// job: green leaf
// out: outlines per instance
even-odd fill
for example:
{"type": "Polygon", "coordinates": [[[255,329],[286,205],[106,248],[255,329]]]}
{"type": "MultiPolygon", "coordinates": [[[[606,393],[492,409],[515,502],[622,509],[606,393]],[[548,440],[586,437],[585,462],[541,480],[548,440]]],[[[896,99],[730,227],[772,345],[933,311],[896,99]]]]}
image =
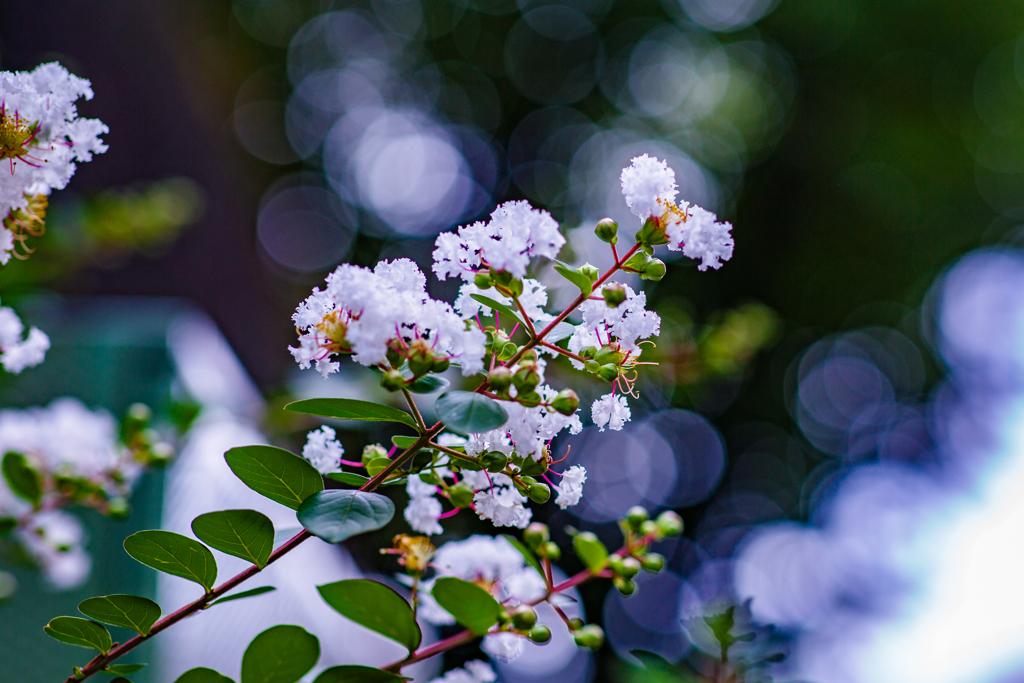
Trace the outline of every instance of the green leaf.
{"type": "Polygon", "coordinates": [[[474,392],[462,391],[451,391],[440,395],[435,404],[435,410],[440,420],[453,429],[467,433],[478,433],[492,430],[503,425],[509,419],[505,409],[495,400],[474,392]]]}
{"type": "Polygon", "coordinates": [[[435,375],[425,375],[416,379],[405,387],[415,393],[419,393],[423,394],[436,392],[447,388],[451,384],[448,380],[442,377],[435,375]]]}
{"type": "Polygon", "coordinates": [[[580,532],[573,540],[573,546],[576,553],[579,558],[591,573],[598,573],[607,565],[608,557],[608,552],[603,543],[598,539],[596,535],[590,532],[580,532]]]}
{"type": "Polygon", "coordinates": [[[253,597],[276,590],[276,588],[272,586],[264,586],[244,591],[221,598],[209,604],[211,606],[244,598],[253,597]]]}
{"type": "Polygon", "coordinates": [[[292,625],[279,625],[270,628],[257,635],[246,649],[242,660],[241,683],[295,683],[314,667],[320,656],[320,647],[318,639],[301,627],[292,625]]]}
{"type": "Polygon", "coordinates": [[[571,336],[576,331],[576,326],[563,321],[557,324],[544,338],[548,343],[556,343],[571,336]]]}
{"type": "Polygon", "coordinates": [[[417,442],[418,437],[402,436],[392,436],[392,443],[400,449],[407,449],[417,442]]]}
{"type": "Polygon", "coordinates": [[[16,528],[18,524],[17,519],[10,517],[0,517],[0,538],[6,535],[16,528]]]}
{"type": "Polygon", "coordinates": [[[392,589],[380,583],[365,579],[352,579],[319,586],[318,590],[323,599],[334,609],[347,618],[403,645],[413,654],[421,640],[421,634],[411,608],[404,598],[392,589]]]}
{"type": "Polygon", "coordinates": [[[229,449],[225,455],[227,463],[237,477],[253,490],[270,499],[293,509],[297,509],[305,499],[324,488],[322,476],[308,461],[283,449],[270,446],[257,445],[229,449]]]}
{"type": "MultiPolygon", "coordinates": [[[[340,483],[348,485],[356,488],[360,488],[369,481],[369,478],[358,474],[346,472],[338,472],[325,475],[329,478],[340,483]]],[[[401,485],[406,483],[406,478],[402,477],[397,479],[385,481],[381,486],[401,485]]]]}
{"type": "Polygon", "coordinates": [[[510,535],[502,534],[502,536],[521,553],[528,564],[538,571],[543,578],[544,573],[539,561],[529,548],[522,542],[518,539],[510,535]]]}
{"type": "Polygon", "coordinates": [[[431,590],[431,594],[437,603],[454,617],[457,622],[479,636],[484,635],[499,619],[501,607],[488,591],[473,583],[454,577],[445,577],[437,580],[431,590]]]}
{"type": "Polygon", "coordinates": [[[51,637],[61,642],[82,647],[95,649],[105,654],[112,648],[112,640],[110,634],[104,626],[95,622],[75,617],[60,616],[53,619],[44,627],[44,632],[51,637]]]}
{"type": "Polygon", "coordinates": [[[371,667],[352,665],[340,665],[324,670],[312,683],[404,683],[407,679],[392,673],[371,667]]]}
{"type": "Polygon", "coordinates": [[[323,417],[341,419],[368,421],[384,421],[401,423],[416,429],[417,425],[413,417],[408,413],[392,407],[362,400],[339,398],[320,398],[296,401],[285,406],[286,410],[323,417]]]}
{"type": "Polygon", "coordinates": [[[298,519],[305,528],[318,537],[330,543],[340,543],[355,535],[383,528],[394,516],[394,503],[388,498],[379,494],[353,490],[333,489],[319,492],[304,502],[297,512],[298,519]]]}
{"type": "Polygon", "coordinates": [[[137,672],[146,667],[148,665],[143,663],[144,664],[113,664],[109,665],[105,668],[100,670],[99,673],[115,676],[126,676],[137,672]]]}
{"type": "Polygon", "coordinates": [[[163,572],[171,574],[200,584],[209,592],[215,583],[217,575],[217,565],[211,551],[205,546],[197,541],[176,533],[160,530],[144,530],[131,535],[124,542],[124,548],[129,555],[141,563],[163,572]]]}
{"type": "Polygon", "coordinates": [[[212,669],[204,667],[199,667],[188,670],[176,679],[175,683],[235,683],[232,679],[212,669]]]}
{"type": "Polygon", "coordinates": [[[593,290],[593,284],[587,276],[576,268],[555,259],[554,264],[554,269],[573,284],[579,288],[584,296],[590,296],[593,290]]]}
{"type": "Polygon", "coordinates": [[[4,477],[13,493],[35,505],[39,503],[42,493],[41,479],[38,472],[28,464],[24,455],[13,451],[5,454],[2,463],[2,469],[4,477]]]}
{"type": "Polygon", "coordinates": [[[155,602],[146,598],[132,595],[120,594],[90,598],[79,603],[78,608],[84,615],[97,621],[112,625],[131,629],[143,635],[148,634],[150,629],[160,617],[162,613],[160,606],[155,602]]]}
{"type": "Polygon", "coordinates": [[[478,294],[471,294],[471,298],[484,305],[499,312],[500,313],[511,318],[521,325],[525,326],[518,313],[506,305],[486,296],[478,294]]]}
{"type": "Polygon", "coordinates": [[[274,528],[270,519],[257,511],[244,509],[213,512],[201,515],[193,520],[191,527],[196,537],[213,548],[251,562],[261,568],[265,567],[273,549],[274,537],[274,528]]]}

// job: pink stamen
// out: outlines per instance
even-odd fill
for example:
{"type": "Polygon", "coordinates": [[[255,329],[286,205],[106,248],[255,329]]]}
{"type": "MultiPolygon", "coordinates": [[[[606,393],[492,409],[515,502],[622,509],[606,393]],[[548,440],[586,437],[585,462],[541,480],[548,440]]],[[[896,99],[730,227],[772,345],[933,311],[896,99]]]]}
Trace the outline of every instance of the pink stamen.
{"type": "Polygon", "coordinates": [[[516,332],[520,326],[520,323],[517,322],[509,336],[510,337],[514,336],[516,332]]]}
{"type": "Polygon", "coordinates": [[[558,488],[556,484],[549,479],[546,474],[541,474],[542,478],[551,486],[555,488],[558,488]]]}
{"type": "Polygon", "coordinates": [[[393,454],[394,454],[398,447],[397,445],[393,445],[389,451],[386,457],[391,458],[393,454]]]}
{"type": "Polygon", "coordinates": [[[455,515],[459,513],[461,509],[460,508],[456,508],[448,512],[439,515],[438,519],[446,519],[455,515]]]}
{"type": "Polygon", "coordinates": [[[343,460],[339,460],[340,464],[349,466],[362,468],[363,466],[362,462],[358,462],[343,460]]]}

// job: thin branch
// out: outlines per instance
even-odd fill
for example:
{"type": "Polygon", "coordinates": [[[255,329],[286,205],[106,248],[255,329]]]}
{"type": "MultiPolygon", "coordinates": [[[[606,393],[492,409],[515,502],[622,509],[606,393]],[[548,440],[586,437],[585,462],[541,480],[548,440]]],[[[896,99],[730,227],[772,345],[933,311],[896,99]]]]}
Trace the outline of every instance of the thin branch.
{"type": "Polygon", "coordinates": [[[441,445],[432,441],[427,444],[427,447],[440,451],[447,454],[452,457],[465,461],[470,462],[476,465],[480,465],[479,459],[469,455],[441,445]]]}
{"type": "Polygon", "coordinates": [[[587,359],[585,359],[578,355],[549,342],[542,340],[538,343],[540,345],[557,352],[562,355],[569,357],[582,363],[585,363],[587,359]]]}
{"type": "Polygon", "coordinates": [[[512,297],[522,315],[531,337],[536,337],[537,335],[532,321],[528,315],[524,307],[518,297],[512,297]]]}
{"type": "Polygon", "coordinates": [[[425,423],[411,394],[408,389],[402,387],[402,392],[407,403],[422,434],[427,429],[425,423]]]}

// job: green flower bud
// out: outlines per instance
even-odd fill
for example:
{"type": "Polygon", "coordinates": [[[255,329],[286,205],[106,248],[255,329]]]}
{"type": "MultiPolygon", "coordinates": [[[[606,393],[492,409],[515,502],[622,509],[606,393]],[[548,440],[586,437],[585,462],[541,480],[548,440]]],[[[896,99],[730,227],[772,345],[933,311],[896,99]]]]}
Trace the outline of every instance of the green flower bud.
{"type": "Polygon", "coordinates": [[[152,466],[160,467],[166,465],[173,457],[175,453],[173,446],[166,442],[160,441],[152,445],[149,450],[150,455],[148,463],[152,466]]]}
{"type": "Polygon", "coordinates": [[[612,308],[615,308],[625,301],[627,297],[625,288],[621,283],[615,282],[605,285],[602,289],[602,295],[607,305],[612,308]]]}
{"type": "Polygon", "coordinates": [[[498,359],[501,361],[506,361],[512,358],[518,352],[518,346],[512,342],[506,342],[501,348],[498,354],[498,359]]]}
{"type": "Polygon", "coordinates": [[[396,368],[401,366],[404,361],[402,355],[395,349],[389,346],[386,355],[387,360],[391,366],[396,368]]]}
{"type": "Polygon", "coordinates": [[[568,622],[568,627],[572,632],[578,631],[584,627],[585,623],[582,619],[578,618],[571,618],[568,622]]]}
{"type": "Polygon", "coordinates": [[[636,236],[636,241],[646,247],[651,247],[668,243],[668,239],[664,229],[660,224],[657,218],[651,216],[645,222],[641,229],[636,236]]]}
{"type": "Polygon", "coordinates": [[[595,650],[600,649],[604,641],[604,634],[602,629],[595,624],[591,624],[579,629],[574,635],[574,639],[577,646],[595,650]]]}
{"type": "Polygon", "coordinates": [[[618,365],[625,359],[625,355],[621,350],[618,344],[609,344],[604,346],[595,353],[594,360],[601,365],[610,364],[618,365]]]}
{"type": "Polygon", "coordinates": [[[600,272],[598,268],[588,263],[581,265],[578,270],[586,276],[591,283],[596,282],[600,277],[600,272]]]}
{"type": "Polygon", "coordinates": [[[645,251],[638,251],[623,264],[623,269],[639,272],[651,261],[650,255],[645,251]]]}
{"type": "Polygon", "coordinates": [[[664,262],[659,259],[651,259],[648,263],[644,265],[640,271],[640,275],[642,279],[657,281],[660,281],[666,273],[666,266],[664,262]]]}
{"type": "Polygon", "coordinates": [[[409,368],[413,375],[417,377],[424,375],[432,369],[434,361],[433,352],[429,345],[423,339],[417,339],[412,345],[409,353],[408,360],[409,368]]]}
{"type": "Polygon", "coordinates": [[[585,369],[590,372],[596,374],[599,370],[601,366],[597,361],[593,360],[587,360],[584,364],[585,369]]]}
{"type": "Polygon", "coordinates": [[[623,558],[615,553],[608,558],[608,567],[612,572],[616,576],[622,575],[624,571],[623,558]]]}
{"type": "Polygon", "coordinates": [[[594,346],[586,346],[579,350],[578,355],[585,359],[593,359],[598,349],[594,346]]]}
{"type": "Polygon", "coordinates": [[[627,511],[625,519],[631,528],[638,531],[642,523],[649,519],[649,514],[647,510],[641,506],[633,506],[627,511]]]}
{"type": "Polygon", "coordinates": [[[434,360],[431,370],[431,372],[436,373],[442,373],[448,370],[450,366],[450,360],[447,358],[438,358],[434,360]]]}
{"type": "Polygon", "coordinates": [[[460,483],[451,487],[447,491],[449,499],[453,506],[460,508],[468,508],[473,502],[474,492],[471,487],[464,483],[460,483]]]}
{"type": "Polygon", "coordinates": [[[536,551],[541,547],[541,545],[548,542],[550,538],[550,534],[548,526],[542,523],[534,522],[527,526],[523,533],[523,539],[527,546],[536,551]]]}
{"type": "Polygon", "coordinates": [[[664,567],[666,563],[665,557],[657,553],[649,553],[641,560],[641,565],[646,572],[658,574],[664,567]]]}
{"type": "Polygon", "coordinates": [[[391,369],[383,373],[381,380],[381,386],[389,391],[395,392],[401,390],[405,385],[405,379],[401,373],[401,372],[395,369],[391,369]]]}
{"type": "Polygon", "coordinates": [[[531,476],[520,476],[518,479],[517,486],[521,486],[524,490],[524,492],[530,490],[528,489],[538,482],[537,480],[531,476]]]}
{"type": "Polygon", "coordinates": [[[662,535],[658,524],[652,520],[647,520],[640,525],[640,533],[645,536],[660,536],[662,535]]]}
{"type": "Polygon", "coordinates": [[[128,500],[122,497],[113,497],[107,503],[107,512],[108,516],[114,519],[125,519],[130,513],[131,509],[128,500]]]}
{"type": "Polygon", "coordinates": [[[599,239],[610,244],[617,244],[617,235],[618,225],[613,219],[609,218],[599,220],[595,228],[595,233],[599,239]]]}
{"type": "Polygon", "coordinates": [[[514,609],[511,615],[511,620],[514,627],[518,630],[527,631],[533,628],[537,621],[537,613],[533,608],[527,605],[521,605],[514,609]]]}
{"type": "Polygon", "coordinates": [[[480,462],[484,469],[492,473],[498,473],[504,470],[508,462],[508,457],[499,451],[489,451],[480,456],[480,462]]]}
{"type": "Polygon", "coordinates": [[[619,366],[615,364],[605,364],[600,367],[597,373],[599,377],[609,382],[613,381],[619,376],[619,366]]]}
{"type": "Polygon", "coordinates": [[[479,288],[485,290],[491,288],[493,285],[493,279],[489,273],[476,273],[474,280],[474,284],[479,288]]]}
{"type": "Polygon", "coordinates": [[[491,388],[497,393],[503,393],[508,389],[512,382],[512,373],[507,367],[501,366],[497,366],[488,374],[488,382],[491,388]]]}
{"type": "Polygon", "coordinates": [[[507,288],[514,297],[518,297],[522,295],[524,290],[524,286],[521,279],[512,279],[510,283],[507,286],[507,288]]]}
{"type": "Polygon", "coordinates": [[[530,457],[525,457],[520,467],[520,473],[523,475],[527,475],[536,476],[545,473],[548,469],[548,465],[547,458],[543,458],[539,460],[535,460],[530,457]]]}
{"type": "Polygon", "coordinates": [[[534,407],[540,404],[543,400],[542,396],[537,392],[532,390],[517,394],[516,401],[527,408],[534,407]]]}
{"type": "Polygon", "coordinates": [[[564,415],[569,416],[576,412],[579,406],[579,398],[575,391],[570,389],[561,390],[551,404],[556,411],[564,415]]]}
{"type": "Polygon", "coordinates": [[[361,461],[363,465],[365,465],[375,458],[387,458],[387,451],[379,444],[372,444],[364,447],[361,456],[361,461]]]}
{"type": "Polygon", "coordinates": [[[551,640],[551,632],[549,628],[542,624],[538,624],[529,631],[528,636],[533,643],[541,644],[545,644],[551,640]]]}
{"type": "Polygon", "coordinates": [[[621,575],[625,578],[630,579],[637,575],[642,567],[640,563],[635,557],[626,557],[622,559],[622,570],[621,575]]]}
{"type": "Polygon", "coordinates": [[[496,271],[491,267],[490,274],[494,282],[502,286],[507,288],[513,279],[513,275],[507,271],[502,270],[500,271],[496,271]]]}
{"type": "Polygon", "coordinates": [[[534,502],[538,504],[542,504],[546,502],[550,499],[551,493],[550,487],[547,484],[538,482],[530,487],[528,494],[528,497],[534,502]]]}
{"type": "Polygon", "coordinates": [[[552,561],[558,561],[561,556],[561,549],[556,543],[549,541],[543,545],[543,556],[552,561]]]}
{"type": "Polygon", "coordinates": [[[631,595],[635,592],[636,584],[630,580],[622,577],[616,577],[612,580],[615,587],[622,595],[627,596],[631,595]]]}
{"type": "Polygon", "coordinates": [[[666,510],[659,515],[656,524],[662,535],[667,537],[680,535],[683,531],[684,525],[682,518],[676,513],[670,510],[666,510]]]}

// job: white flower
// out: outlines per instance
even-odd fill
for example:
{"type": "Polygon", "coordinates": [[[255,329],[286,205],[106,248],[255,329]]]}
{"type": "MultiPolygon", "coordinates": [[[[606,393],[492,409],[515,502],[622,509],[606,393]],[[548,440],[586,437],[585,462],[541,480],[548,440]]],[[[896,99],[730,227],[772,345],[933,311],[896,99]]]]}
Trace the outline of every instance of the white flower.
{"type": "Polygon", "coordinates": [[[438,549],[432,561],[441,576],[453,576],[469,581],[481,580],[488,583],[505,581],[524,567],[524,559],[521,553],[505,538],[477,534],[461,541],[448,542],[438,549]]]}
{"type": "Polygon", "coordinates": [[[621,430],[626,422],[630,421],[631,413],[624,395],[609,393],[594,402],[592,406],[592,419],[602,432],[606,426],[613,430],[621,430]]]}
{"type": "MultiPolygon", "coordinates": [[[[661,319],[656,313],[646,310],[646,296],[644,292],[635,293],[629,285],[624,285],[627,299],[615,307],[611,307],[602,300],[588,300],[581,305],[579,310],[583,316],[583,324],[579,326],[573,336],[580,335],[580,339],[570,341],[569,348],[578,350],[584,346],[583,340],[592,343],[595,337],[590,336],[593,330],[597,329],[596,340],[608,343],[610,335],[615,337],[623,351],[629,352],[638,349],[637,341],[659,335],[661,319]],[[600,332],[605,333],[602,341],[600,332]]],[[[603,288],[594,294],[600,296],[603,288]]],[[[593,344],[600,347],[603,343],[593,344]]]]}
{"type": "MultiPolygon", "coordinates": [[[[109,131],[99,120],[78,118],[75,102],[80,98],[91,99],[93,94],[89,81],[74,76],[56,62],[41,65],[31,72],[0,72],[0,133],[4,139],[0,151],[0,160],[8,160],[3,171],[5,179],[0,184],[0,217],[7,215],[9,211],[27,206],[27,195],[48,195],[54,189],[64,189],[76,169],[76,162],[89,162],[95,154],[108,150],[98,136],[109,131]]],[[[0,248],[6,243],[6,234],[0,241],[0,248]]]]}
{"type": "Polygon", "coordinates": [[[626,201],[632,212],[644,222],[650,216],[660,217],[665,211],[667,205],[672,203],[677,193],[674,171],[665,162],[644,154],[632,159],[631,165],[623,170],[620,177],[622,192],[626,201]]]}
{"type": "Polygon", "coordinates": [[[450,670],[443,676],[432,680],[431,683],[493,683],[497,680],[497,676],[489,664],[481,660],[473,660],[465,664],[463,668],[450,670]]]}
{"type": "Polygon", "coordinates": [[[51,510],[41,512],[33,516],[25,528],[19,530],[18,536],[23,546],[38,565],[49,583],[57,589],[69,589],[80,585],[87,579],[91,569],[91,559],[82,546],[85,539],[84,529],[76,517],[61,511],[51,510]]]}
{"type": "Polygon", "coordinates": [[[50,341],[47,335],[36,327],[31,328],[27,337],[22,339],[24,328],[23,323],[14,311],[8,307],[1,307],[0,312],[0,363],[6,371],[16,374],[29,367],[35,366],[43,362],[46,352],[50,347],[50,341]]]}
{"type": "Polygon", "coordinates": [[[500,487],[496,486],[491,489],[479,490],[474,497],[474,507],[480,519],[490,519],[494,525],[499,527],[508,526],[522,529],[528,525],[532,518],[532,511],[523,505],[527,499],[516,490],[514,486],[500,487]]]}
{"type": "Polygon", "coordinates": [[[586,480],[586,471],[584,467],[576,465],[570,467],[561,474],[560,485],[556,487],[558,494],[555,501],[558,506],[564,510],[568,507],[578,504],[582,497],[582,493],[583,485],[586,480]]]}
{"type": "Polygon", "coordinates": [[[438,520],[442,512],[442,506],[439,500],[432,496],[419,496],[411,498],[404,511],[404,516],[413,530],[428,535],[439,534],[443,533],[443,529],[438,520]]]}
{"type": "Polygon", "coordinates": [[[337,441],[335,429],[324,425],[320,429],[311,431],[307,434],[307,442],[303,448],[302,455],[309,462],[323,475],[340,471],[340,461],[344,453],[344,447],[337,441]]]}
{"type": "Polygon", "coordinates": [[[690,258],[702,260],[697,269],[704,272],[709,267],[716,269],[720,268],[723,261],[729,260],[733,256],[734,240],[730,233],[732,225],[727,222],[716,222],[716,215],[700,207],[694,206],[687,221],[680,224],[680,239],[670,241],[669,248],[678,250],[681,243],[683,254],[690,258]]]}
{"type": "Polygon", "coordinates": [[[444,233],[438,236],[435,245],[433,270],[440,280],[444,280],[453,275],[462,277],[466,282],[472,282],[476,272],[489,266],[497,270],[504,270],[518,278],[524,277],[531,258],[536,257],[555,258],[566,240],[560,233],[557,224],[548,212],[534,209],[525,201],[511,201],[498,206],[492,214],[489,223],[480,222],[460,227],[456,233],[444,233]]]}
{"type": "Polygon", "coordinates": [[[487,654],[494,659],[501,662],[509,662],[521,655],[523,650],[524,637],[508,632],[501,632],[485,636],[481,644],[481,649],[487,654]]]}
{"type": "MultiPolygon", "coordinates": [[[[495,288],[485,290],[478,287],[472,282],[463,283],[454,305],[455,309],[459,312],[463,319],[468,319],[473,317],[479,312],[490,316],[492,309],[472,298],[472,294],[483,295],[518,311],[514,301],[506,297],[495,288]]],[[[524,290],[519,300],[531,321],[535,323],[547,323],[555,317],[543,310],[547,304],[548,298],[547,291],[544,285],[538,281],[530,278],[523,278],[524,290]]]]}

